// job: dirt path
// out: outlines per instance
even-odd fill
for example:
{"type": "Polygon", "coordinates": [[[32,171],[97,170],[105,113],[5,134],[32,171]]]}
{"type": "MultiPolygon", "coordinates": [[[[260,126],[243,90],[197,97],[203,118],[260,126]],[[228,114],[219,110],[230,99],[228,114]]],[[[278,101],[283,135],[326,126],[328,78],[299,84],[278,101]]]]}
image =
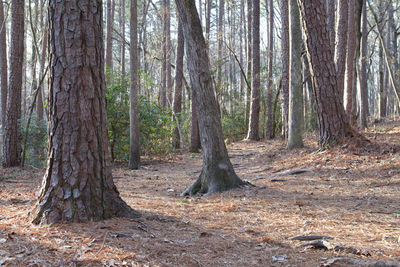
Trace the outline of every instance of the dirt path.
{"type": "Polygon", "coordinates": [[[328,260],[339,256],[357,258],[394,260],[400,258],[400,155],[392,145],[400,141],[400,125],[391,123],[367,133],[368,138],[382,145],[379,150],[358,151],[349,144],[327,152],[317,152],[315,137],[306,138],[306,148],[290,151],[286,150],[282,141],[252,142],[239,142],[229,146],[230,156],[237,172],[241,178],[252,182],[259,187],[230,191],[204,198],[181,198],[178,194],[198,177],[201,167],[201,155],[188,153],[147,161],[145,166],[136,172],[118,167],[114,172],[115,180],[123,198],[144,216],[138,220],[113,219],[106,222],[32,227],[26,217],[36,196],[43,171],[13,169],[0,171],[0,263],[11,266],[174,266],[319,266],[328,260]],[[333,249],[328,251],[308,249],[299,246],[305,242],[289,240],[299,235],[326,235],[332,237],[329,244],[340,245],[350,249],[343,251],[333,249]],[[292,169],[309,169],[309,172],[286,176],[278,175],[292,169]]]}

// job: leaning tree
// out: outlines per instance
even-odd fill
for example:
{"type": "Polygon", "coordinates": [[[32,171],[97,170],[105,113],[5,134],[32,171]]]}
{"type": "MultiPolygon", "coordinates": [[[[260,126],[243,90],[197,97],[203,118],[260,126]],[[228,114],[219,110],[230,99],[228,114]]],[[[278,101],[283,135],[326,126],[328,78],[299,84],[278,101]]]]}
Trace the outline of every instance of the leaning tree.
{"type": "Polygon", "coordinates": [[[197,108],[199,126],[203,160],[202,171],[198,179],[181,194],[184,195],[190,195],[198,193],[208,194],[242,186],[246,184],[236,174],[230,161],[224,141],[221,124],[220,113],[216,99],[215,90],[212,77],[206,43],[204,37],[199,17],[193,0],[175,0],[179,15],[183,25],[184,33],[184,38],[186,42],[188,67],[192,83],[193,100],[197,108]]]}
{"type": "Polygon", "coordinates": [[[106,122],[104,58],[102,19],[102,0],[63,1],[49,0],[51,74],[49,98],[50,112],[50,124],[49,147],[47,167],[38,201],[33,211],[33,224],[44,224],[62,222],[77,222],[101,220],[115,216],[126,217],[135,217],[140,215],[130,208],[121,198],[114,184],[108,152],[108,146],[106,122]]]}

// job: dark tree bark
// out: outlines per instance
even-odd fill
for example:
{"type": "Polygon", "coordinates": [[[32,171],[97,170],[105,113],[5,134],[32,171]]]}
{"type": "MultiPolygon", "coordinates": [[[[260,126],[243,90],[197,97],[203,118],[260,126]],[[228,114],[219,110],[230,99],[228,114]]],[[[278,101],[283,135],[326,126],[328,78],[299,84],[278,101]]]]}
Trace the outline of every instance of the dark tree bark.
{"type": "Polygon", "coordinates": [[[32,213],[33,224],[48,224],[64,222],[78,222],[103,220],[114,216],[127,217],[137,217],[138,213],[132,210],[121,198],[114,184],[109,159],[106,121],[105,94],[104,57],[102,26],[102,0],[62,1],[50,0],[49,5],[50,35],[51,65],[50,102],[50,124],[49,149],[46,173],[43,180],[40,196],[32,213]],[[84,52],[86,57],[81,57],[84,52]]]}
{"type": "Polygon", "coordinates": [[[198,180],[185,190],[182,195],[201,193],[209,194],[241,186],[245,184],[236,174],[230,161],[224,141],[218,104],[216,100],[209,59],[207,52],[207,48],[203,34],[199,18],[193,1],[189,0],[175,0],[179,12],[179,16],[184,26],[184,33],[187,46],[187,52],[190,76],[193,82],[193,99],[198,109],[200,134],[203,156],[203,168],[198,180]]]}
{"type": "Polygon", "coordinates": [[[191,81],[192,93],[191,113],[191,133],[190,146],[189,148],[190,152],[197,153],[199,152],[201,146],[199,129],[198,118],[198,114],[195,101],[194,100],[193,91],[194,83],[190,77],[191,81]]]}
{"type": "Polygon", "coordinates": [[[3,148],[3,167],[8,167],[19,166],[21,157],[20,152],[21,147],[19,140],[18,122],[21,116],[21,98],[23,74],[24,48],[24,16],[25,0],[16,0],[12,2],[11,9],[11,37],[10,60],[10,71],[8,92],[7,105],[6,118],[3,148]]]}
{"type": "Polygon", "coordinates": [[[114,0],[107,0],[107,26],[106,45],[106,59],[105,63],[107,67],[109,67],[111,71],[113,69],[112,58],[112,48],[113,42],[112,37],[113,33],[114,13],[115,3],[114,5],[114,0]]]}
{"type": "MultiPolygon", "coordinates": [[[[183,77],[183,70],[184,48],[184,43],[183,26],[180,20],[178,18],[178,34],[176,54],[175,75],[175,92],[173,106],[173,110],[175,114],[175,118],[180,128],[181,117],[182,99],[183,77]]],[[[181,148],[181,137],[180,132],[178,126],[174,130],[175,132],[173,144],[175,148],[181,148]]]]}
{"type": "Polygon", "coordinates": [[[367,78],[368,80],[367,73],[367,48],[368,50],[367,41],[368,30],[367,27],[367,23],[366,0],[364,0],[362,10],[362,31],[361,54],[361,66],[360,89],[360,128],[363,129],[367,127],[368,105],[368,83],[367,78]]]}
{"type": "Polygon", "coordinates": [[[260,0],[254,0],[252,8],[253,10],[252,22],[253,20],[252,37],[252,82],[251,97],[250,110],[249,125],[248,134],[247,138],[251,140],[259,140],[259,124],[260,102],[260,0]]]}
{"type": "Polygon", "coordinates": [[[290,0],[290,75],[289,82],[290,86],[289,93],[289,105],[288,138],[288,149],[303,147],[303,141],[302,139],[304,114],[303,105],[303,92],[302,69],[302,56],[303,44],[299,10],[297,3],[297,0],[290,0]]]}
{"type": "Polygon", "coordinates": [[[319,144],[322,148],[342,142],[346,138],[355,136],[356,132],[351,127],[345,114],[343,106],[337,86],[338,82],[336,74],[333,56],[329,44],[329,37],[326,26],[325,20],[326,16],[325,1],[321,0],[298,0],[306,41],[305,40],[310,67],[310,70],[313,81],[318,113],[318,117],[320,130],[320,137],[319,144]]]}
{"type": "Polygon", "coordinates": [[[137,0],[131,0],[130,13],[131,13],[130,22],[130,76],[131,80],[130,89],[130,146],[129,169],[138,169],[140,164],[140,153],[139,130],[139,119],[138,98],[139,86],[138,63],[138,54],[137,19],[137,0]]]}
{"type": "Polygon", "coordinates": [[[337,22],[336,29],[336,36],[335,43],[336,41],[335,54],[335,62],[338,82],[337,83],[339,95],[343,104],[344,86],[345,76],[346,50],[347,46],[348,12],[348,0],[338,0],[337,22]]]}
{"type": "Polygon", "coordinates": [[[335,9],[336,5],[335,4],[336,0],[327,0],[327,27],[328,25],[330,43],[332,51],[332,54],[334,54],[335,48],[335,31],[336,33],[335,26],[335,9]]]}
{"type": "Polygon", "coordinates": [[[269,0],[269,38],[268,72],[268,81],[267,98],[266,102],[267,106],[267,118],[266,137],[272,140],[275,136],[274,127],[275,123],[273,113],[273,107],[272,103],[273,93],[273,73],[274,51],[274,15],[273,0],[269,0]]]}
{"type": "Polygon", "coordinates": [[[282,36],[281,42],[282,48],[282,134],[284,139],[286,140],[288,136],[288,127],[289,93],[289,65],[290,67],[289,60],[289,48],[290,50],[289,41],[289,17],[288,0],[281,0],[281,12],[282,28],[282,32],[281,36],[282,36]]]}
{"type": "Polygon", "coordinates": [[[1,134],[3,138],[5,128],[6,120],[7,101],[8,83],[8,68],[7,51],[6,28],[7,30],[4,12],[4,6],[3,1],[0,1],[0,25],[1,29],[0,34],[0,54],[1,88],[1,118],[2,130],[1,134]]]}

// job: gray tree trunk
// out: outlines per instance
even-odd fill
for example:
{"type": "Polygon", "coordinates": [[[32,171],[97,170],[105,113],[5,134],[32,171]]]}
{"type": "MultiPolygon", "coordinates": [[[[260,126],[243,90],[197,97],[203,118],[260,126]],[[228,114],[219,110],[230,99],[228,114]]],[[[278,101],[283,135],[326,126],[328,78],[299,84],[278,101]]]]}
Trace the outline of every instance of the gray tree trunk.
{"type": "Polygon", "coordinates": [[[10,71],[8,92],[6,117],[5,130],[3,144],[3,167],[8,167],[19,166],[21,158],[18,125],[21,114],[21,98],[23,74],[24,48],[24,18],[25,0],[14,0],[11,5],[11,37],[10,60],[10,71]]]}
{"type": "Polygon", "coordinates": [[[260,0],[254,0],[252,8],[253,10],[252,22],[253,20],[252,39],[252,83],[251,98],[250,109],[249,126],[247,138],[251,140],[259,140],[259,124],[260,102],[260,0]]]}
{"type": "MultiPolygon", "coordinates": [[[[184,43],[183,26],[181,22],[178,17],[178,35],[176,52],[175,77],[175,92],[173,106],[173,110],[178,124],[180,125],[181,119],[182,98],[183,78],[183,70],[184,48],[184,43]]],[[[181,137],[180,132],[178,126],[174,130],[175,132],[173,144],[175,148],[180,148],[182,144],[181,143],[181,137]]]]}
{"type": "Polygon", "coordinates": [[[273,0],[269,0],[269,43],[268,66],[268,81],[267,98],[266,102],[267,106],[267,118],[266,137],[270,139],[275,137],[274,127],[275,123],[274,118],[272,101],[273,95],[273,73],[274,51],[274,15],[273,0]]]}
{"type": "Polygon", "coordinates": [[[126,5],[125,4],[125,0],[120,0],[120,20],[121,26],[120,24],[121,30],[121,40],[122,38],[121,45],[121,72],[124,77],[125,75],[126,69],[125,65],[126,63],[125,50],[126,52],[125,36],[125,20],[126,22],[125,15],[125,9],[126,5]]]}
{"type": "Polygon", "coordinates": [[[224,141],[219,109],[215,94],[206,43],[203,34],[199,18],[195,6],[192,1],[182,0],[175,0],[178,9],[180,18],[184,27],[184,34],[187,45],[187,52],[189,71],[193,84],[193,99],[196,104],[199,117],[199,125],[203,157],[203,167],[199,179],[186,189],[181,195],[201,193],[209,194],[241,186],[245,184],[236,174],[230,161],[224,141]]]}
{"type": "Polygon", "coordinates": [[[356,46],[355,23],[355,0],[348,0],[348,32],[347,49],[346,70],[345,103],[345,107],[346,113],[349,118],[349,122],[353,125],[352,117],[353,95],[353,84],[355,75],[354,70],[355,58],[356,46]]]}
{"type": "Polygon", "coordinates": [[[138,98],[139,87],[138,64],[138,51],[137,22],[137,0],[131,0],[130,13],[131,13],[130,22],[130,75],[131,79],[130,90],[130,146],[129,169],[138,169],[140,164],[140,153],[139,130],[139,121],[138,98]]]}
{"type": "Polygon", "coordinates": [[[367,20],[366,4],[366,0],[364,0],[362,10],[362,31],[361,54],[361,66],[360,89],[360,128],[363,129],[367,127],[368,105],[368,87],[367,66],[367,55],[368,51],[367,40],[368,31],[367,26],[368,21],[367,20]]]}
{"type": "Polygon", "coordinates": [[[50,124],[49,147],[46,172],[43,181],[39,198],[32,213],[33,224],[50,224],[62,222],[78,222],[103,220],[115,216],[136,218],[139,214],[132,210],[121,198],[114,184],[109,159],[106,120],[104,60],[102,21],[102,1],[80,0],[79,4],[75,1],[66,1],[50,0],[49,5],[50,35],[51,66],[50,101],[50,124]],[[81,51],[86,51],[86,56],[82,58],[81,51]],[[71,34],[72,28],[76,34],[71,34]]]}
{"type": "MultiPolygon", "coordinates": [[[[253,5],[252,1],[254,0],[247,0],[247,78],[250,85],[252,82],[252,30],[253,23],[252,14],[253,5]]],[[[249,125],[250,108],[251,102],[251,88],[247,87],[246,94],[246,114],[245,119],[246,125],[249,125]]]]}
{"type": "Polygon", "coordinates": [[[5,19],[4,10],[4,6],[3,1],[0,1],[0,25],[1,29],[0,34],[0,67],[1,75],[0,73],[1,79],[1,120],[2,128],[1,135],[3,140],[4,133],[6,121],[7,102],[8,82],[8,68],[7,49],[7,45],[6,34],[7,24],[5,19]]]}
{"type": "Polygon", "coordinates": [[[302,136],[304,124],[303,93],[302,68],[302,52],[303,44],[299,10],[297,3],[297,0],[290,0],[290,78],[289,101],[288,146],[289,149],[303,147],[303,143],[302,136]]]}
{"type": "Polygon", "coordinates": [[[115,8],[114,0],[107,0],[107,13],[106,11],[107,17],[107,24],[106,43],[106,59],[105,63],[107,67],[111,70],[113,69],[112,58],[112,48],[113,42],[112,37],[113,33],[114,13],[113,9],[115,8]]]}

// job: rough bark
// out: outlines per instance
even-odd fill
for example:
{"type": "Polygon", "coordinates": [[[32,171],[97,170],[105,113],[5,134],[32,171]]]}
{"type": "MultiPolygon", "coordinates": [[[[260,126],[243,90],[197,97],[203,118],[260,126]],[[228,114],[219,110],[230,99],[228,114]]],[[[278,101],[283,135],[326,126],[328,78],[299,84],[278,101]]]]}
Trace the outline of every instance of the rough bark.
{"type": "Polygon", "coordinates": [[[259,140],[259,124],[260,102],[260,0],[254,0],[252,8],[253,10],[252,22],[253,20],[252,37],[252,81],[251,98],[250,109],[249,126],[247,138],[251,140],[259,140]]]}
{"type": "Polygon", "coordinates": [[[130,22],[130,76],[131,80],[130,89],[130,146],[129,169],[138,169],[140,164],[140,153],[139,130],[139,120],[138,97],[139,88],[138,61],[138,51],[137,22],[137,0],[131,0],[130,13],[131,13],[130,22]]]}
{"type": "MultiPolygon", "coordinates": [[[[180,20],[178,18],[178,35],[176,52],[175,77],[175,88],[173,105],[173,109],[175,116],[176,121],[177,119],[177,124],[180,125],[181,119],[182,98],[183,78],[183,70],[184,48],[184,43],[183,26],[180,20]]],[[[176,126],[174,132],[175,132],[173,144],[175,148],[180,148],[182,144],[181,143],[181,139],[180,132],[178,126],[176,126]]]]}
{"type": "Polygon", "coordinates": [[[344,111],[337,85],[338,84],[333,57],[329,43],[329,37],[325,22],[326,15],[325,2],[322,0],[298,0],[302,21],[308,58],[310,65],[310,71],[313,81],[318,114],[320,133],[319,145],[323,148],[342,142],[345,138],[352,137],[357,134],[350,126],[344,111]]]}
{"type": "Polygon", "coordinates": [[[210,38],[211,22],[211,14],[212,4],[212,0],[207,0],[206,20],[206,36],[207,44],[209,45],[210,38]]]}
{"type": "Polygon", "coordinates": [[[304,114],[303,105],[303,92],[302,69],[302,51],[303,45],[299,9],[298,10],[297,0],[290,0],[290,72],[289,85],[290,83],[289,96],[289,100],[288,145],[288,149],[303,147],[303,141],[302,139],[304,114]]]}
{"type": "Polygon", "coordinates": [[[0,68],[1,74],[0,72],[1,80],[1,119],[2,129],[1,135],[3,140],[4,129],[5,131],[6,117],[7,103],[8,81],[8,70],[7,47],[6,32],[7,26],[4,14],[4,6],[3,1],[0,1],[0,57],[0,68]]]}
{"type": "Polygon", "coordinates": [[[114,18],[114,12],[113,10],[115,6],[114,4],[114,0],[107,0],[107,24],[106,43],[106,59],[105,63],[107,67],[108,67],[111,71],[113,67],[112,64],[112,48],[113,42],[112,38],[114,18]]]}
{"type": "Polygon", "coordinates": [[[364,0],[362,10],[362,31],[361,54],[361,60],[360,93],[360,128],[363,129],[367,127],[368,105],[368,87],[367,66],[367,48],[368,50],[367,41],[368,32],[367,25],[368,21],[367,20],[366,4],[366,0],[364,0]]]}
{"type": "Polygon", "coordinates": [[[50,0],[49,5],[51,68],[51,77],[49,98],[50,112],[50,124],[49,147],[46,172],[43,181],[39,198],[32,213],[32,220],[34,224],[50,224],[64,222],[78,222],[103,220],[114,216],[127,217],[137,217],[138,213],[132,210],[121,198],[114,184],[109,159],[106,121],[104,59],[102,28],[102,0],[92,1],[87,0],[75,1],[66,1],[50,0]]]}
{"type": "Polygon", "coordinates": [[[200,137],[198,119],[198,115],[197,111],[196,104],[193,97],[193,85],[192,78],[190,78],[191,80],[192,94],[191,113],[191,135],[189,151],[194,153],[198,153],[200,149],[201,146],[200,141],[200,137]]]}
{"type": "Polygon", "coordinates": [[[11,37],[10,60],[10,71],[7,104],[6,118],[3,148],[3,167],[9,167],[18,166],[20,163],[20,147],[18,126],[21,115],[21,91],[22,91],[24,51],[24,14],[25,0],[16,0],[12,2],[11,9],[11,37]]]}
{"type": "Polygon", "coordinates": [[[273,93],[273,73],[274,51],[274,15],[273,0],[269,0],[269,38],[268,69],[268,84],[266,104],[267,106],[267,118],[266,137],[270,139],[275,138],[274,126],[275,122],[273,119],[273,107],[272,103],[273,93]]]}
{"type": "Polygon", "coordinates": [[[336,0],[327,0],[327,24],[328,26],[330,43],[332,51],[332,54],[334,54],[335,48],[335,31],[336,33],[335,26],[335,4],[336,0]]]}
{"type": "Polygon", "coordinates": [[[281,42],[282,48],[282,137],[286,140],[288,136],[288,129],[289,95],[289,69],[290,65],[289,54],[290,47],[289,42],[289,11],[288,0],[281,0],[281,12],[282,28],[282,32],[281,36],[282,36],[281,42]]]}
{"type": "Polygon", "coordinates": [[[341,97],[341,102],[343,102],[344,89],[345,73],[346,54],[347,42],[347,33],[348,25],[347,27],[348,19],[348,0],[338,0],[337,16],[336,31],[336,36],[335,40],[336,44],[335,51],[335,61],[337,76],[337,83],[339,95],[340,99],[341,97]]]}
{"type": "Polygon", "coordinates": [[[193,82],[193,99],[196,104],[199,117],[199,125],[202,149],[203,161],[202,171],[198,180],[186,189],[181,195],[201,193],[209,194],[234,188],[246,184],[236,174],[230,161],[224,141],[219,109],[215,94],[207,49],[199,18],[193,1],[187,0],[175,0],[179,12],[179,16],[184,26],[184,34],[187,45],[187,51],[189,70],[190,76],[193,82]]]}

